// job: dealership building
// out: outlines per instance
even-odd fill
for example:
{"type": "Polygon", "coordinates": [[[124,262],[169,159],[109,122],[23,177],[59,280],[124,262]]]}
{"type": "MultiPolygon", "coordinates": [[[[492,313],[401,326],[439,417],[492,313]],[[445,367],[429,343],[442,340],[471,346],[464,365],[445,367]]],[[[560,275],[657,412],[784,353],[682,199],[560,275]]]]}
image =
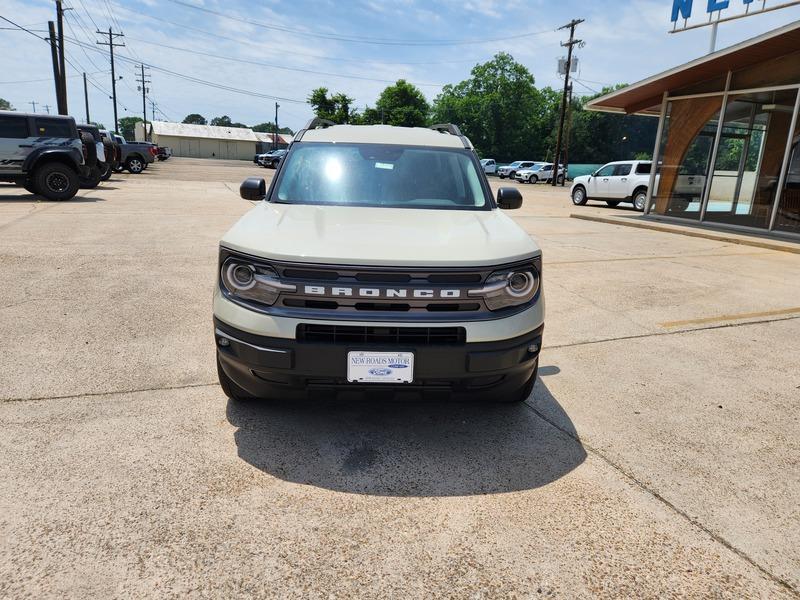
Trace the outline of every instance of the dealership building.
{"type": "Polygon", "coordinates": [[[659,168],[652,170],[645,218],[740,230],[800,239],[800,128],[798,124],[800,109],[800,20],[786,26],[687,63],[591,101],[588,105],[591,110],[650,115],[660,119],[653,160],[659,168]]]}

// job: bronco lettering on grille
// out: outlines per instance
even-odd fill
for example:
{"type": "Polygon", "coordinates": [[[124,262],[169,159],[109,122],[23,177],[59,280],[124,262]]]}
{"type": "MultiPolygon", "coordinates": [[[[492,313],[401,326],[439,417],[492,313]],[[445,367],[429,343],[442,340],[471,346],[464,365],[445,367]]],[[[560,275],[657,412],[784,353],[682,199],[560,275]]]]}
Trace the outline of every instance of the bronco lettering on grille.
{"type": "Polygon", "coordinates": [[[456,289],[425,289],[346,287],[331,287],[315,285],[306,285],[303,292],[308,295],[353,297],[376,298],[427,298],[456,299],[462,297],[462,290],[456,289]]]}

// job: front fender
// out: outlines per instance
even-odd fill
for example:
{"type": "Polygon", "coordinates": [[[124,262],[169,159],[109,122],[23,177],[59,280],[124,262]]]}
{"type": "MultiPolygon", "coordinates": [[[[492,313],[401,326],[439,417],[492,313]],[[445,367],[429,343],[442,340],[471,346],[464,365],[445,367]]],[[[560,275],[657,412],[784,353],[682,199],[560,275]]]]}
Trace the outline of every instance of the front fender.
{"type": "Polygon", "coordinates": [[[63,159],[74,167],[76,171],[81,172],[83,157],[81,151],[73,147],[44,147],[35,149],[26,157],[23,163],[23,170],[27,172],[33,169],[38,162],[44,158],[50,158],[57,157],[63,159]]]}

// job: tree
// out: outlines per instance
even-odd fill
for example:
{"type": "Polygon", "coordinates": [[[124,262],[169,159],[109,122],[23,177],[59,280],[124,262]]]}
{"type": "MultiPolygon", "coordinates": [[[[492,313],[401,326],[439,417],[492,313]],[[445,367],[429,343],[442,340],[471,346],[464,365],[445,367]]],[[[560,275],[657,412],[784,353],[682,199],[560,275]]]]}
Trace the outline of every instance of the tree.
{"type": "Polygon", "coordinates": [[[193,113],[186,116],[182,122],[182,123],[187,124],[207,125],[207,120],[201,114],[193,113]]]}
{"type": "MultiPolygon", "coordinates": [[[[253,131],[265,133],[273,133],[275,130],[275,124],[271,122],[265,122],[252,126],[251,128],[253,131]]],[[[290,128],[286,127],[281,127],[278,129],[278,133],[283,134],[293,135],[294,133],[290,128]]]]}
{"type": "Polygon", "coordinates": [[[10,103],[10,102],[2,98],[0,98],[0,110],[4,110],[11,111],[15,110],[11,104],[10,103]]]}
{"type": "Polygon", "coordinates": [[[227,114],[222,116],[213,118],[210,123],[211,126],[229,127],[238,128],[248,128],[248,126],[242,123],[236,122],[232,122],[231,118],[227,114]]]}
{"type": "Polygon", "coordinates": [[[327,119],[339,124],[350,123],[357,119],[358,115],[356,110],[350,108],[354,100],[343,93],[337,93],[329,97],[328,94],[329,90],[324,87],[313,89],[307,100],[314,110],[315,115],[320,118],[327,119]]]}
{"type": "Polygon", "coordinates": [[[541,160],[547,153],[547,142],[552,133],[557,108],[558,94],[549,88],[536,89],[534,76],[509,54],[501,52],[485,63],[476,65],[472,70],[470,78],[455,85],[446,85],[435,99],[432,112],[434,122],[451,122],[457,124],[473,143],[480,155],[493,157],[499,160],[512,160],[530,157],[541,160]]]}
{"type": "Polygon", "coordinates": [[[119,134],[127,140],[135,140],[135,124],[138,122],[142,122],[142,118],[133,116],[135,117],[124,117],[119,119],[119,134]]]}
{"type": "Polygon", "coordinates": [[[611,87],[606,87],[597,95],[576,99],[572,106],[572,125],[569,146],[569,160],[573,163],[586,163],[597,164],[617,160],[630,160],[640,156],[652,156],[659,119],[638,115],[626,115],[588,111],[585,107],[590,100],[625,87],[624,83],[611,87]]]}
{"type": "Polygon", "coordinates": [[[421,91],[415,86],[400,78],[396,83],[385,88],[379,97],[374,109],[367,108],[359,120],[365,124],[386,123],[391,125],[408,127],[423,126],[427,124],[430,105],[421,91]]]}

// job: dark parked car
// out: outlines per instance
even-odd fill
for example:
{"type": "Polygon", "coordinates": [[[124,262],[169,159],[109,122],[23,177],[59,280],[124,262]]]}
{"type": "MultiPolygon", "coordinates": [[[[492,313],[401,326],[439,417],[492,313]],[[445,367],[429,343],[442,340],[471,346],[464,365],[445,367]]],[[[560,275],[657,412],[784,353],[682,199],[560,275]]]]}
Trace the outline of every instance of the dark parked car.
{"type": "Polygon", "coordinates": [[[271,168],[276,169],[283,157],[286,153],[286,149],[280,149],[266,155],[262,160],[262,165],[267,168],[271,168]]]}
{"type": "Polygon", "coordinates": [[[38,194],[50,200],[67,200],[75,196],[79,188],[81,177],[88,177],[90,173],[86,166],[85,148],[73,117],[21,113],[9,111],[0,111],[0,181],[12,182],[22,186],[31,193],[38,194]]]}

